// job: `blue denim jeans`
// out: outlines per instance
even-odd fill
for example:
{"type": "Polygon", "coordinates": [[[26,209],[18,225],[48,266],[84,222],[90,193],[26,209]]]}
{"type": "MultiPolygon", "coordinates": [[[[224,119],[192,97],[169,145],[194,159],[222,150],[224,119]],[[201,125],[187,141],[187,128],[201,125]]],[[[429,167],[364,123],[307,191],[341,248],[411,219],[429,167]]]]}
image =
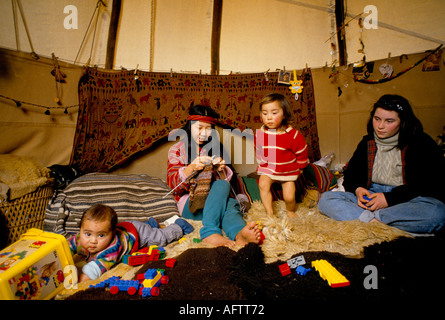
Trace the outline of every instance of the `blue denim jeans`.
{"type": "Polygon", "coordinates": [[[202,220],[203,226],[200,231],[201,240],[215,233],[222,235],[222,229],[230,240],[235,240],[236,236],[246,225],[241,212],[239,203],[236,199],[229,197],[230,191],[231,190],[229,181],[223,180],[216,180],[212,185],[204,206],[204,209],[191,213],[189,210],[189,200],[187,200],[182,213],[183,218],[195,220],[202,220]]]}
{"type": "MultiPolygon", "coordinates": [[[[432,233],[441,229],[445,222],[445,204],[437,199],[430,197],[416,197],[407,202],[380,209],[373,212],[362,208],[357,205],[357,198],[355,194],[350,192],[336,192],[330,191],[322,194],[318,205],[319,211],[333,219],[342,221],[358,219],[365,222],[369,222],[374,218],[388,225],[413,233],[432,233]]],[[[372,184],[369,190],[371,193],[384,192],[389,192],[395,187],[376,184],[372,184]]]]}

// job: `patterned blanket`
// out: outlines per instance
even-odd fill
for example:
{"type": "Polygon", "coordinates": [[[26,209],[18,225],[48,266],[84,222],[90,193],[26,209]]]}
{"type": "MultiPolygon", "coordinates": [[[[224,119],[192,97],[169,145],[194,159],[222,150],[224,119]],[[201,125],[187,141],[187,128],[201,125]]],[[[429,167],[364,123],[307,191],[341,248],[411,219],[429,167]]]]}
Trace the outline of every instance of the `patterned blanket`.
{"type": "Polygon", "coordinates": [[[137,152],[147,149],[160,139],[166,138],[173,129],[181,128],[185,124],[190,106],[199,104],[212,106],[220,115],[222,126],[228,128],[237,128],[242,132],[247,128],[255,130],[261,126],[259,114],[259,102],[267,93],[276,92],[286,95],[292,104],[296,128],[302,132],[309,147],[309,159],[314,162],[320,158],[312,77],[310,69],[305,69],[299,77],[302,81],[303,91],[296,100],[288,85],[277,83],[278,73],[267,73],[267,79],[263,73],[217,76],[190,74],[139,72],[135,75],[134,71],[105,71],[87,67],[79,82],[79,114],[70,165],[76,165],[82,172],[106,172],[125,161],[137,152]]]}
{"type": "Polygon", "coordinates": [[[79,222],[84,211],[95,204],[105,204],[113,207],[118,215],[118,221],[127,221],[131,220],[146,221],[151,217],[155,217],[160,223],[178,213],[176,202],[172,195],[162,198],[171,190],[161,179],[144,175],[122,174],[90,173],[76,179],[62,191],[57,192],[49,204],[45,213],[44,230],[65,235],[79,231],[79,222]]]}

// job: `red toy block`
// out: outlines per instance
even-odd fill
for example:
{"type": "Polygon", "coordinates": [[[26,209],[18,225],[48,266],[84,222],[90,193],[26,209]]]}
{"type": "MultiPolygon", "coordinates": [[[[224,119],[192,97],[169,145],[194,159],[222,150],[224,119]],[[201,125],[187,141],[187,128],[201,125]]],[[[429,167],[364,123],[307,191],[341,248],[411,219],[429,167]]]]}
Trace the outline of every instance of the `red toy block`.
{"type": "Polygon", "coordinates": [[[135,266],[144,264],[149,261],[150,261],[150,256],[146,254],[140,254],[142,255],[128,256],[127,264],[131,266],[135,266]]]}
{"type": "Polygon", "coordinates": [[[153,257],[153,261],[158,261],[160,257],[160,251],[156,249],[152,250],[151,258],[152,257],[153,257]]]}
{"type": "Polygon", "coordinates": [[[136,275],[136,279],[141,282],[141,281],[145,280],[145,274],[143,273],[138,274],[136,275]]]}
{"type": "Polygon", "coordinates": [[[289,275],[291,272],[289,265],[286,263],[281,265],[280,264],[279,268],[282,275],[283,276],[289,275]]]}
{"type": "Polygon", "coordinates": [[[143,253],[148,254],[149,250],[149,247],[145,247],[143,248],[138,250],[139,253],[143,253]]]}
{"type": "Polygon", "coordinates": [[[168,267],[173,268],[176,264],[176,259],[167,259],[166,262],[165,266],[168,267]]]}

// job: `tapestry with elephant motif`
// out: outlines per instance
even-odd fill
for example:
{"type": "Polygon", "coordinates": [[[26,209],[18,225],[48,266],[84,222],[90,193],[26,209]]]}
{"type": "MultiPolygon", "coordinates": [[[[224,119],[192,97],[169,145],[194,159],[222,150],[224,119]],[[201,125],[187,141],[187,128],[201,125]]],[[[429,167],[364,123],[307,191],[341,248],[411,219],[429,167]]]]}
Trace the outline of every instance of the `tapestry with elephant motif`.
{"type": "Polygon", "coordinates": [[[279,72],[243,74],[211,75],[180,73],[169,73],[101,70],[96,68],[86,68],[78,84],[79,109],[76,129],[70,165],[76,165],[83,173],[96,172],[106,172],[123,163],[135,154],[148,148],[161,139],[166,138],[172,130],[184,127],[190,106],[201,104],[210,106],[219,113],[221,126],[225,128],[237,128],[242,132],[247,128],[255,130],[261,127],[259,108],[259,101],[267,94],[277,92],[286,95],[291,103],[294,117],[294,126],[305,136],[309,149],[310,160],[314,161],[320,158],[313,83],[310,69],[304,69],[298,77],[302,82],[303,91],[295,98],[288,85],[278,82],[279,72]]]}

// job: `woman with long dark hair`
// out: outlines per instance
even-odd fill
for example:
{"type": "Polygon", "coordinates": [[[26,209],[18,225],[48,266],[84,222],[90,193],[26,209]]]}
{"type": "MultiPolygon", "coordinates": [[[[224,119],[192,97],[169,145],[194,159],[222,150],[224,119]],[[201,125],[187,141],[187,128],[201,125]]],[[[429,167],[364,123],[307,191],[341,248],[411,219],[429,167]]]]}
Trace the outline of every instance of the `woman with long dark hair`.
{"type": "Polygon", "coordinates": [[[190,108],[188,120],[184,128],[180,130],[183,136],[179,141],[170,148],[168,155],[167,182],[173,191],[173,195],[178,203],[178,208],[183,218],[203,221],[203,226],[200,231],[201,241],[217,246],[245,245],[250,242],[258,243],[260,239],[260,232],[255,222],[246,223],[243,218],[238,201],[230,195],[232,188],[229,181],[235,178],[233,171],[224,159],[228,157],[218,138],[215,129],[219,116],[214,110],[206,106],[198,105],[190,108]],[[190,194],[196,186],[190,178],[210,168],[210,172],[202,180],[207,179],[209,190],[204,199],[197,199],[194,203],[201,201],[201,206],[195,210],[191,204],[190,194]],[[223,230],[227,237],[223,237],[223,230]]]}
{"type": "Polygon", "coordinates": [[[379,221],[384,223],[412,233],[434,233],[441,229],[445,222],[445,160],[444,155],[433,139],[424,132],[422,124],[414,114],[410,104],[405,98],[398,95],[384,95],[373,106],[367,126],[368,133],[359,144],[348,164],[344,174],[344,187],[347,192],[327,192],[322,195],[319,204],[319,210],[326,215],[337,220],[350,220],[359,219],[364,222],[379,221]]]}

